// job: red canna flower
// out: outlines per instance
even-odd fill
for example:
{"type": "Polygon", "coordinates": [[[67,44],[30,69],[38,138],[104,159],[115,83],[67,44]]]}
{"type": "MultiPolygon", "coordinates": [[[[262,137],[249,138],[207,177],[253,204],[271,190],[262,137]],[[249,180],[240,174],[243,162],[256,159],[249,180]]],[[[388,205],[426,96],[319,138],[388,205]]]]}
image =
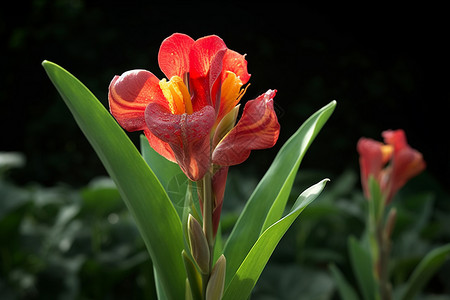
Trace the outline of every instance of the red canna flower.
{"type": "Polygon", "coordinates": [[[250,79],[245,56],[227,48],[222,39],[214,35],[201,38],[195,41],[185,34],[175,33],[162,42],[158,56],[159,66],[168,79],[159,80],[154,74],[145,70],[133,70],[114,77],[109,87],[109,103],[111,112],[121,126],[128,131],[143,131],[153,149],[169,160],[178,163],[185,174],[193,181],[200,181],[208,171],[212,176],[212,187],[215,199],[215,215],[220,215],[225,183],[229,166],[241,163],[247,159],[251,150],[272,147],[277,141],[280,128],[273,106],[273,101],[276,91],[270,90],[245,105],[241,119],[236,123],[240,100],[246,91],[243,87],[250,79]]]}
{"type": "Polygon", "coordinates": [[[176,33],[163,41],[159,51],[158,60],[161,69],[170,80],[160,79],[147,70],[131,70],[113,78],[109,88],[109,100],[111,112],[122,127],[129,131],[143,130],[151,146],[159,153],[171,161],[176,161],[188,177],[194,181],[201,179],[210,167],[211,157],[217,165],[226,166],[242,163],[248,157],[250,150],[272,147],[276,141],[279,131],[279,125],[273,109],[272,100],[276,91],[270,91],[247,104],[241,121],[234,127],[235,118],[227,118],[229,124],[224,124],[217,132],[220,122],[233,111],[245,92],[242,86],[248,82],[250,75],[247,71],[247,62],[244,56],[227,48],[224,42],[218,36],[206,36],[195,41],[187,35],[176,33]],[[213,137],[215,145],[210,144],[213,137]]]}
{"type": "Polygon", "coordinates": [[[368,185],[369,176],[373,176],[378,183],[388,205],[399,189],[405,185],[407,181],[422,172],[426,167],[422,154],[408,145],[405,134],[403,130],[389,130],[382,133],[385,144],[368,138],[361,138],[358,142],[357,147],[360,157],[360,163],[362,186],[367,199],[371,199],[368,185]]]}

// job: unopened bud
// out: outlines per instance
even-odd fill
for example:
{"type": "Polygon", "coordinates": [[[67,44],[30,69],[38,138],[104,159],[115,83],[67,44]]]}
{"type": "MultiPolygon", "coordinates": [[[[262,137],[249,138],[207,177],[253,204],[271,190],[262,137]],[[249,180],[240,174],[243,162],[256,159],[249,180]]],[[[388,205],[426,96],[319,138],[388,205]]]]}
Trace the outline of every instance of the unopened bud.
{"type": "Polygon", "coordinates": [[[209,272],[210,255],[208,243],[203,231],[202,227],[198,221],[191,215],[189,215],[188,222],[188,229],[189,243],[191,251],[192,256],[197,264],[200,270],[204,274],[210,273],[209,272]]]}
{"type": "Polygon", "coordinates": [[[226,264],[226,260],[224,255],[222,254],[217,261],[211,273],[210,278],[207,285],[206,294],[206,300],[220,300],[222,297],[224,289],[225,280],[226,264]]]}
{"type": "Polygon", "coordinates": [[[188,278],[186,278],[186,283],[185,296],[185,300],[193,300],[192,292],[191,289],[190,284],[188,278]]]}

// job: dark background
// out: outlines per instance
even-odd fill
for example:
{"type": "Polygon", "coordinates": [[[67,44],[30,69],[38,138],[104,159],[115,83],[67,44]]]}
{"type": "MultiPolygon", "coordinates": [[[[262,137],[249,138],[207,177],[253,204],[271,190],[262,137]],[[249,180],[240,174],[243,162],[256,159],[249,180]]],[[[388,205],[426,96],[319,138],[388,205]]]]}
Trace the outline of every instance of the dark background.
{"type": "MultiPolygon", "coordinates": [[[[338,103],[336,111],[311,148],[304,163],[304,167],[325,170],[337,175],[349,168],[358,169],[356,142],[362,135],[380,140],[382,130],[405,128],[410,145],[423,153],[428,165],[428,172],[448,189],[450,174],[450,153],[448,147],[449,56],[447,15],[443,6],[389,5],[377,2],[345,7],[337,4],[321,3],[311,6],[296,3],[262,2],[258,4],[235,4],[227,2],[178,2],[124,1],[120,5],[113,2],[59,0],[55,1],[37,0],[11,3],[0,11],[0,29],[2,46],[0,99],[1,103],[1,128],[0,151],[21,151],[27,156],[26,168],[13,172],[14,179],[23,183],[34,181],[49,185],[59,182],[81,185],[106,172],[41,67],[42,60],[49,60],[62,66],[82,81],[106,106],[108,85],[114,75],[136,68],[148,69],[163,78],[157,64],[157,53],[162,40],[175,32],[183,32],[196,39],[205,35],[216,34],[223,38],[229,48],[246,54],[252,83],[242,101],[250,100],[270,88],[279,90],[275,99],[282,129],[279,144],[272,150],[255,152],[240,168],[262,174],[279,148],[308,116],[335,98],[338,103]]],[[[138,133],[129,135],[137,142],[138,133]]]]}

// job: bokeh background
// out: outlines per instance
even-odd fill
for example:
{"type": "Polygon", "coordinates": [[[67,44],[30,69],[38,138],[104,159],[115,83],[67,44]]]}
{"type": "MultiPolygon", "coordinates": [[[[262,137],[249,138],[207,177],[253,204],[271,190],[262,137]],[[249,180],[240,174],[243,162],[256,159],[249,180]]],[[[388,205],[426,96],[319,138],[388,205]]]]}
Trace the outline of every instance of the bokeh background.
{"type": "MultiPolygon", "coordinates": [[[[229,48],[247,54],[251,82],[243,101],[250,100],[269,89],[277,89],[276,107],[282,128],[278,145],[269,150],[254,151],[251,158],[233,172],[239,178],[250,178],[248,187],[243,188],[244,194],[251,190],[252,182],[263,175],[279,148],[308,116],[332,100],[337,100],[338,105],[334,114],[311,147],[301,168],[308,174],[325,175],[348,187],[347,193],[359,192],[356,142],[362,136],[380,139],[382,130],[404,128],[411,146],[422,152],[427,163],[427,172],[414,182],[418,186],[432,186],[441,192],[433,203],[448,219],[450,172],[448,105],[450,99],[449,72],[448,17],[444,7],[420,4],[364,3],[343,7],[339,2],[308,4],[292,2],[261,2],[257,3],[203,2],[48,0],[30,0],[10,3],[0,10],[1,53],[0,68],[1,133],[0,151],[15,151],[25,154],[25,166],[8,171],[8,182],[14,183],[15,188],[30,191],[30,183],[45,190],[64,185],[66,190],[76,194],[90,183],[92,179],[107,175],[98,158],[84,137],[41,67],[41,61],[48,60],[57,63],[79,78],[106,106],[108,85],[113,77],[131,69],[146,69],[163,78],[157,64],[157,53],[162,40],[175,32],[187,33],[195,39],[210,34],[218,34],[229,48]]],[[[437,284],[436,292],[448,291],[449,285],[437,284]]],[[[133,133],[129,136],[138,144],[139,134],[133,133]]],[[[439,235],[436,240],[444,240],[449,236],[439,235]]]]}
{"type": "Polygon", "coordinates": [[[70,0],[16,2],[1,11],[2,56],[1,65],[2,136],[0,149],[25,152],[28,162],[22,180],[35,180],[47,184],[62,181],[83,184],[94,175],[103,174],[103,169],[53,88],[40,64],[45,58],[64,67],[86,84],[106,106],[107,88],[113,76],[130,69],[141,68],[152,70],[160,79],[163,75],[157,64],[157,54],[161,41],[174,32],[184,32],[195,38],[214,33],[223,38],[229,48],[247,54],[252,81],[244,100],[249,100],[270,88],[279,90],[276,101],[282,126],[281,142],[286,140],[309,115],[333,99],[339,101],[336,113],[313,147],[307,163],[314,167],[330,169],[338,173],[356,162],[355,145],[358,138],[364,136],[380,139],[380,132],[386,129],[404,128],[412,146],[420,150],[428,163],[428,170],[445,184],[449,184],[450,172],[446,113],[450,92],[448,87],[449,47],[447,43],[447,21],[443,7],[377,4],[343,7],[338,4],[322,4],[310,7],[300,3],[276,4],[272,3],[246,4],[196,2],[166,3],[154,1],[119,2],[70,0]]]}

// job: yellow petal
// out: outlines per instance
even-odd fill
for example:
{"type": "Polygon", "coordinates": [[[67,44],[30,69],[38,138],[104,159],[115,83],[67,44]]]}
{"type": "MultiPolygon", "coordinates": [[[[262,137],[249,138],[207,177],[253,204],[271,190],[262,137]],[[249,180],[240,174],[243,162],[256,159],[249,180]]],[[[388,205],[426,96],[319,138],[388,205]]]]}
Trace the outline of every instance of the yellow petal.
{"type": "Polygon", "coordinates": [[[182,113],[192,114],[193,112],[192,105],[189,92],[187,88],[182,79],[178,76],[173,76],[169,81],[162,79],[159,83],[161,89],[163,93],[169,104],[170,109],[173,114],[184,114],[182,113]]]}

